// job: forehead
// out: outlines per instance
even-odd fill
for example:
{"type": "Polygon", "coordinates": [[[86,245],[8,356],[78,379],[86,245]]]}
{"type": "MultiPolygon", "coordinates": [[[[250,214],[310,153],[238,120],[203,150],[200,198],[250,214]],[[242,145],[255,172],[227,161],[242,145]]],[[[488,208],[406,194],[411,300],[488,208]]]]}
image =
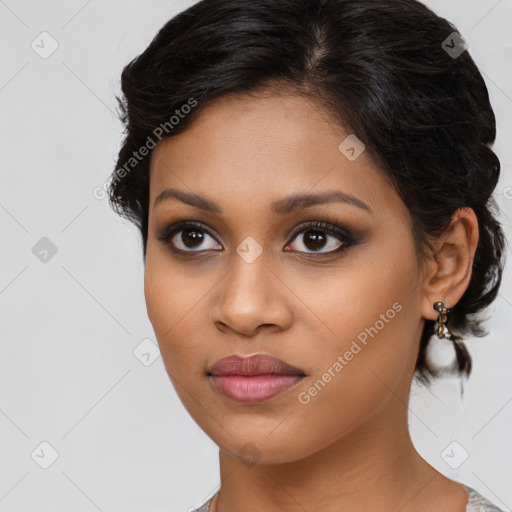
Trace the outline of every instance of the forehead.
{"type": "Polygon", "coordinates": [[[272,200],[295,193],[313,192],[336,189],[355,196],[376,209],[399,199],[395,192],[364,152],[354,160],[349,160],[340,149],[340,145],[351,133],[332,118],[317,104],[301,96],[279,94],[259,97],[231,96],[221,98],[205,108],[185,132],[163,140],[154,149],[151,161],[150,194],[151,206],[162,190],[172,187],[215,197],[216,202],[245,204],[272,200]]]}
{"type": "MultiPolygon", "coordinates": [[[[183,133],[166,139],[159,143],[154,151],[154,160],[157,160],[160,153],[174,153],[172,157],[179,158],[176,153],[183,151],[194,154],[194,159],[200,159],[202,155],[207,154],[209,161],[214,157],[221,158],[223,153],[235,163],[234,158],[259,152],[263,158],[269,151],[273,152],[274,159],[285,156],[288,161],[291,157],[290,150],[296,153],[299,145],[304,148],[300,153],[308,153],[307,149],[317,145],[329,133],[337,140],[344,132],[341,126],[328,118],[327,113],[314,103],[300,96],[291,94],[267,95],[262,96],[232,95],[218,99],[202,110],[189,128],[183,133]]],[[[326,140],[325,147],[330,141],[326,140]]]]}

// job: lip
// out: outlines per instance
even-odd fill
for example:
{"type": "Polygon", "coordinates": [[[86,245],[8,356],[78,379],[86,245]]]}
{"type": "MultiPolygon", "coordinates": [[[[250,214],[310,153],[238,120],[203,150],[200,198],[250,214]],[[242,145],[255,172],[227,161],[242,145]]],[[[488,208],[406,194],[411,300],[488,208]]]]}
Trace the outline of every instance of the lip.
{"type": "Polygon", "coordinates": [[[241,403],[259,403],[282,394],[292,388],[306,376],[304,371],[272,356],[259,354],[248,357],[233,355],[220,359],[208,369],[208,375],[216,390],[232,400],[241,403]]]}
{"type": "Polygon", "coordinates": [[[262,354],[258,354],[250,356],[239,356],[234,354],[220,359],[216,362],[207,370],[209,375],[255,376],[262,375],[296,375],[305,376],[305,372],[301,369],[293,366],[278,358],[268,355],[262,354]]]}

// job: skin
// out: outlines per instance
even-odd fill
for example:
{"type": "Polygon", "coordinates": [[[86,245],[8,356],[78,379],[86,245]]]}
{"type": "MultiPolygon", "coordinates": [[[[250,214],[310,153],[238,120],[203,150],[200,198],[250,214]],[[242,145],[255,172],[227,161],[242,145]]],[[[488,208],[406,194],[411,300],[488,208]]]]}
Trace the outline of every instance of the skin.
{"type": "Polygon", "coordinates": [[[284,93],[264,96],[227,96],[208,106],[186,132],[159,142],[151,157],[149,228],[145,273],[145,295],[148,315],[155,331],[167,373],[190,416],[219,447],[221,486],[210,509],[220,512],[354,510],[361,512],[408,511],[464,512],[469,496],[463,485],[445,477],[421,458],[412,444],[407,425],[407,405],[424,320],[438,318],[432,303],[442,299],[449,308],[456,304],[468,286],[478,238],[477,218],[471,208],[459,209],[446,233],[435,241],[436,258],[420,258],[415,249],[409,212],[399,196],[365,152],[351,162],[337,148],[350,132],[330,118],[315,104],[301,96],[284,93]],[[216,391],[205,370],[220,358],[233,354],[250,355],[258,353],[270,354],[304,370],[307,375],[296,387],[266,402],[251,405],[235,403],[216,391]],[[271,215],[270,203],[295,193],[316,193],[333,190],[344,191],[370,206],[372,213],[346,203],[325,203],[279,216],[271,215]],[[297,396],[311,388],[367,327],[373,326],[396,302],[402,307],[367,343],[306,405],[297,396]],[[184,245],[180,233],[172,239],[187,254],[177,257],[157,236],[175,215],[210,226],[220,236],[216,239],[204,232],[202,246],[184,245]],[[341,227],[360,233],[361,239],[340,254],[324,255],[347,241],[325,232],[326,245],[313,249],[305,232],[286,236],[286,232],[309,221],[332,219],[341,227]],[[223,214],[206,212],[176,199],[167,199],[154,206],[155,198],[167,187],[204,195],[222,207],[223,214]],[[256,239],[263,252],[250,264],[235,251],[248,236],[256,239]]]}

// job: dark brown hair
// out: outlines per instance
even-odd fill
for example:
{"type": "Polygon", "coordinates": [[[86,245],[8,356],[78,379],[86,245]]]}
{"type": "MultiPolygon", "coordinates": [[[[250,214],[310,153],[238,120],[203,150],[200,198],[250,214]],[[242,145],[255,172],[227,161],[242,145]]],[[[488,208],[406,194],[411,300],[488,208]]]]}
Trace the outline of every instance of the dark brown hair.
{"type": "MultiPolygon", "coordinates": [[[[148,227],[150,151],[159,140],[183,132],[204,108],[223,95],[256,93],[268,87],[291,90],[315,100],[365,144],[369,156],[391,182],[410,211],[418,254],[427,254],[432,248],[429,241],[444,233],[457,209],[468,206],[474,210],[479,224],[479,239],[469,285],[449,316],[449,328],[458,334],[487,335],[475,314],[488,306],[497,296],[502,276],[505,238],[492,210],[498,210],[492,194],[499,178],[500,162],[491,147],[495,139],[495,119],[483,78],[453,25],[416,0],[201,0],[166,23],[146,49],[123,69],[122,77],[121,117],[127,129],[108,191],[113,210],[139,226],[145,261],[148,227]],[[138,158],[142,147],[147,157],[138,158]]],[[[435,321],[425,320],[416,367],[416,377],[426,385],[436,373],[425,358],[428,342],[434,333],[435,321]]],[[[459,373],[470,375],[472,359],[462,343],[455,344],[459,373]]]]}

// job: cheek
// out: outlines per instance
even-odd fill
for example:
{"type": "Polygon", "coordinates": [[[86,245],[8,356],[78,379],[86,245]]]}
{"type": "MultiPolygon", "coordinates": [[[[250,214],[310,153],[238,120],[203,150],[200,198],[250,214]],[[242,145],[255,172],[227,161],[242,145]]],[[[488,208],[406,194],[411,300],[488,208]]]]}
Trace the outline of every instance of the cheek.
{"type": "Polygon", "coordinates": [[[179,373],[180,365],[187,363],[188,368],[198,368],[197,354],[201,349],[197,340],[205,339],[198,335],[198,330],[204,322],[198,323],[194,313],[206,295],[209,288],[203,279],[194,279],[180,269],[164,261],[159,261],[148,254],[145,270],[144,281],[144,291],[148,316],[155,332],[165,365],[169,369],[173,367],[179,373]]]}
{"type": "Polygon", "coordinates": [[[390,359],[390,350],[396,355],[389,361],[397,365],[406,360],[412,340],[408,335],[414,327],[410,324],[407,304],[411,299],[408,273],[406,268],[396,274],[387,272],[381,267],[375,273],[367,272],[362,275],[354,273],[350,277],[351,283],[344,282],[344,288],[329,300],[329,312],[328,316],[331,320],[332,329],[338,336],[331,336],[328,345],[329,351],[343,356],[347,362],[364,361],[364,364],[378,367],[390,359]],[[397,350],[399,355],[403,357],[397,357],[397,350]]]}
{"type": "MultiPolygon", "coordinates": [[[[301,391],[305,391],[300,400],[306,410],[312,408],[330,424],[342,429],[349,429],[380,408],[392,395],[391,391],[407,381],[413,369],[418,348],[417,329],[417,297],[414,293],[417,273],[413,249],[402,246],[402,252],[389,251],[388,258],[383,258],[385,245],[380,245],[378,258],[370,254],[351,269],[332,279],[322,292],[322,308],[317,310],[321,319],[329,328],[319,342],[314,336],[304,336],[305,341],[303,359],[315,362],[311,366],[311,378],[301,391]]],[[[314,296],[308,298],[314,304],[314,296]]]]}
{"type": "Polygon", "coordinates": [[[190,277],[186,278],[182,272],[172,268],[166,263],[156,268],[153,261],[147,261],[144,282],[144,289],[148,314],[156,336],[166,371],[180,400],[192,417],[197,418],[204,414],[198,404],[204,402],[207,389],[205,385],[206,378],[204,374],[207,363],[204,343],[208,335],[204,330],[206,323],[202,317],[199,322],[197,317],[201,304],[201,300],[211,286],[206,286],[190,277]]]}
{"type": "Polygon", "coordinates": [[[178,329],[173,328],[181,319],[186,317],[189,311],[197,305],[206,294],[208,289],[206,280],[192,270],[182,264],[174,262],[166,253],[159,248],[148,245],[144,277],[144,291],[148,315],[155,329],[165,332],[172,328],[171,333],[178,329]]]}

